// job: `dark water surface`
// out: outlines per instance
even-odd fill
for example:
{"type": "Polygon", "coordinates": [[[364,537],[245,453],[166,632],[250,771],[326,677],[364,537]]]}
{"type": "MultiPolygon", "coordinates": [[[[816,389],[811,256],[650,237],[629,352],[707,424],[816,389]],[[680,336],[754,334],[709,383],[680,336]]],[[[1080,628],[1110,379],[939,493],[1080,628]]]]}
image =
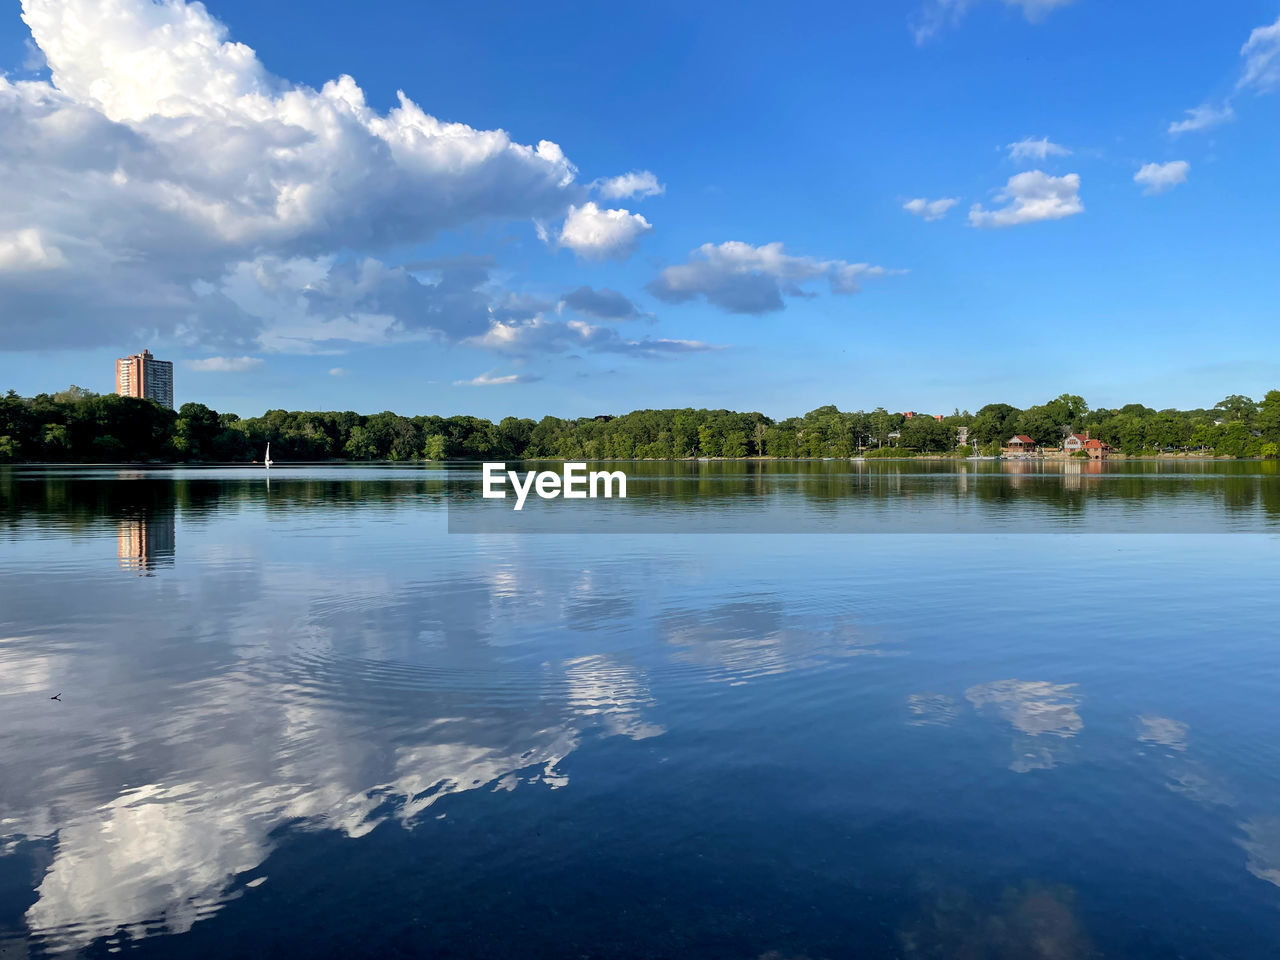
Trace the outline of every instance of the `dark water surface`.
{"type": "Polygon", "coordinates": [[[581,504],[594,535],[449,534],[451,488],[441,468],[297,468],[254,470],[0,469],[0,958],[127,953],[141,957],[756,958],[1274,958],[1280,947],[1280,482],[1268,464],[1112,464],[1077,474],[1059,464],[635,464],[637,496],[613,516],[644,519],[658,533],[607,535],[607,501],[581,504]],[[877,525],[898,535],[809,536],[823,518],[896,514],[931,520],[877,525]],[[770,515],[783,533],[687,536],[686,527],[718,516],[735,531],[770,515]],[[986,535],[948,535],[979,517],[986,535]]]}

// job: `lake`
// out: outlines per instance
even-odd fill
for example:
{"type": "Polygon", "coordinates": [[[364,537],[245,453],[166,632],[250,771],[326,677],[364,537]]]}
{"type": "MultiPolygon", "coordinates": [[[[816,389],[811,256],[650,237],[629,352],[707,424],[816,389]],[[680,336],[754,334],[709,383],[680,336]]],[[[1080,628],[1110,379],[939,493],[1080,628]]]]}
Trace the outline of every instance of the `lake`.
{"type": "Polygon", "coordinates": [[[628,499],[534,502],[523,512],[479,497],[479,465],[337,467],[215,468],[0,468],[0,958],[47,956],[573,958],[1273,958],[1280,940],[1280,482],[1273,463],[783,462],[630,464],[628,499]]]}

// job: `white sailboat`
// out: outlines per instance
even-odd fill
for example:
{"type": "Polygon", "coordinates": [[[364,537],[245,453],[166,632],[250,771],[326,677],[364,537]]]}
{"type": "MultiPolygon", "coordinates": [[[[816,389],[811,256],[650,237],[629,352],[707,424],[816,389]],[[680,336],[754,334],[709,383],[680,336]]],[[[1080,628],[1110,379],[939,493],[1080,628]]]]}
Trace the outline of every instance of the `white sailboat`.
{"type": "Polygon", "coordinates": [[[268,470],[272,467],[272,461],[270,455],[270,442],[267,442],[264,460],[264,467],[268,470]]]}

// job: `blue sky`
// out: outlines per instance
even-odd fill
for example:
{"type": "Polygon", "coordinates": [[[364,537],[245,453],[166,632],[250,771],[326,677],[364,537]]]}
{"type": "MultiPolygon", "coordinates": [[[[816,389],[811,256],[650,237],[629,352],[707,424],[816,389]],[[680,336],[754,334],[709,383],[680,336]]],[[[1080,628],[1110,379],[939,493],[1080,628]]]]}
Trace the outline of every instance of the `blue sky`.
{"type": "Polygon", "coordinates": [[[90,0],[28,0],[0,18],[0,383],[28,394],[73,383],[110,390],[114,357],[146,347],[175,363],[176,397],[250,415],[271,407],[572,416],[658,406],[720,406],[784,416],[822,405],[947,411],[1001,401],[1025,406],[1069,390],[1102,405],[1199,406],[1280,386],[1280,294],[1274,237],[1280,145],[1280,3],[1112,4],[1094,0],[922,0],[883,4],[738,4],[733,9],[659,3],[618,10],[581,5],[225,2],[198,5],[122,0],[110,14],[90,0]],[[398,110],[401,90],[422,112],[398,110]]]}

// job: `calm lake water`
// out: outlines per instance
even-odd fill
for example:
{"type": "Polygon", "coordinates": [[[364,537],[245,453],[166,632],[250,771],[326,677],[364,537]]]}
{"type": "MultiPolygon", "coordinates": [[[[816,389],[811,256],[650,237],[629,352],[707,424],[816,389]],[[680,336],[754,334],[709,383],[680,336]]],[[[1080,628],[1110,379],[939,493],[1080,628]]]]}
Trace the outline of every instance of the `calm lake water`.
{"type": "Polygon", "coordinates": [[[1061,464],[634,464],[630,499],[531,507],[527,526],[475,499],[476,467],[320,468],[236,469],[0,469],[0,958],[127,953],[139,957],[802,958],[1274,958],[1280,949],[1280,488],[1273,464],[1061,464]],[[512,532],[466,534],[468,523],[512,532]],[[811,535],[832,528],[880,535],[811,535]]]}

